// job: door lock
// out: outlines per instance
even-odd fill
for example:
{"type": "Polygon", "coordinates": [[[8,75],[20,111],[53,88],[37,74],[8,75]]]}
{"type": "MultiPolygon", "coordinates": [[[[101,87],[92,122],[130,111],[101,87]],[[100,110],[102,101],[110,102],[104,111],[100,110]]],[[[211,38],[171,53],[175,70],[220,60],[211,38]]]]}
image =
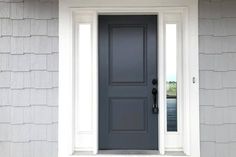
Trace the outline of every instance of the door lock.
{"type": "Polygon", "coordinates": [[[153,79],[152,82],[153,85],[156,85],[157,83],[157,79],[153,79]]]}

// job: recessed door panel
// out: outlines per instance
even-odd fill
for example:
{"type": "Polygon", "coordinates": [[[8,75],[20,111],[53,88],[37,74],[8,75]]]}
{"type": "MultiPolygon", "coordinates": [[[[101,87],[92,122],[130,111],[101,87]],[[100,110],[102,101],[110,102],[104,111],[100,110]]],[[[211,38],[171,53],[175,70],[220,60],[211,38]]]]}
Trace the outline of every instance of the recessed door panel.
{"type": "Polygon", "coordinates": [[[110,123],[111,129],[110,127],[110,132],[123,133],[128,132],[130,133],[140,131],[140,132],[147,131],[147,124],[146,126],[147,115],[146,111],[147,103],[145,99],[139,98],[118,98],[114,99],[111,99],[110,104],[110,115],[109,117],[110,123]]]}
{"type": "Polygon", "coordinates": [[[111,73],[110,79],[112,84],[137,84],[144,83],[145,81],[145,69],[146,65],[145,60],[146,60],[145,55],[145,46],[146,40],[145,38],[146,30],[145,26],[135,25],[134,26],[128,25],[112,25],[109,27],[110,47],[110,75],[111,73]]]}

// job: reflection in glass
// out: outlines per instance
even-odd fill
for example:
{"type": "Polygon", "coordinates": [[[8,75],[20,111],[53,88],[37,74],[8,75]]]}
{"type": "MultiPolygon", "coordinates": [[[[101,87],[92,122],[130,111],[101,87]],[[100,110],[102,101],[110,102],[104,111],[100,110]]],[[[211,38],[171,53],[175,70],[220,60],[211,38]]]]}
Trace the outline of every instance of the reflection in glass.
{"type": "Polygon", "coordinates": [[[176,24],[166,24],[166,42],[165,40],[166,46],[165,44],[166,50],[166,79],[167,107],[167,131],[177,131],[177,78],[176,80],[177,74],[177,28],[176,24]]]}

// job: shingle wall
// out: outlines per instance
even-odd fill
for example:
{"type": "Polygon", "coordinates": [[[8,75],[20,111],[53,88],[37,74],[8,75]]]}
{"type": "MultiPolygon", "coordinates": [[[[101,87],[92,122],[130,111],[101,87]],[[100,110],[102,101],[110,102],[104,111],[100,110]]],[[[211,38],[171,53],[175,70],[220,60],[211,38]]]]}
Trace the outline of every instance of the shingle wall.
{"type": "Polygon", "coordinates": [[[0,0],[0,157],[57,157],[57,148],[58,104],[57,100],[58,96],[58,0],[0,0]]]}
{"type": "Polygon", "coordinates": [[[201,136],[201,157],[236,157],[236,0],[199,0],[199,21],[200,65],[200,114],[201,136]]]}

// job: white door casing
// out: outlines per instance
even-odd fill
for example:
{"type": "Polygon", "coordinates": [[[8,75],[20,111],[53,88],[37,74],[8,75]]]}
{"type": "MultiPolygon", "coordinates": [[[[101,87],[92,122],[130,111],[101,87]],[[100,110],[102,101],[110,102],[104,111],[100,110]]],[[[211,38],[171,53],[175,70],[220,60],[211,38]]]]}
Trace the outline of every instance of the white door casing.
{"type": "Polygon", "coordinates": [[[157,0],[159,1],[150,0],[146,1],[142,0],[135,1],[135,3],[131,0],[120,0],[119,2],[102,0],[97,3],[91,0],[84,1],[80,0],[60,0],[59,23],[59,51],[60,49],[59,81],[59,157],[65,157],[70,156],[76,151],[92,151],[95,155],[98,151],[98,76],[97,17],[100,14],[120,14],[124,15],[129,14],[153,14],[158,15],[158,47],[159,51],[158,58],[158,72],[159,84],[158,89],[160,94],[158,100],[160,112],[159,113],[159,146],[160,156],[165,154],[165,151],[169,151],[168,146],[168,138],[173,138],[166,133],[165,79],[165,67],[164,26],[166,22],[171,22],[171,20],[176,20],[176,14],[181,16],[182,28],[182,54],[183,90],[182,127],[182,134],[181,141],[183,150],[185,154],[194,157],[200,157],[199,120],[199,104],[198,59],[198,11],[197,0],[182,0],[177,2],[173,0],[157,0]],[[91,38],[87,39],[90,43],[91,48],[86,50],[86,55],[82,53],[78,43],[83,44],[78,40],[80,34],[79,30],[90,31],[85,29],[86,24],[91,31],[91,38]],[[83,66],[88,67],[83,71],[83,66]],[[81,95],[86,96],[80,99],[81,95]],[[195,78],[195,83],[192,82],[195,78]]]}

